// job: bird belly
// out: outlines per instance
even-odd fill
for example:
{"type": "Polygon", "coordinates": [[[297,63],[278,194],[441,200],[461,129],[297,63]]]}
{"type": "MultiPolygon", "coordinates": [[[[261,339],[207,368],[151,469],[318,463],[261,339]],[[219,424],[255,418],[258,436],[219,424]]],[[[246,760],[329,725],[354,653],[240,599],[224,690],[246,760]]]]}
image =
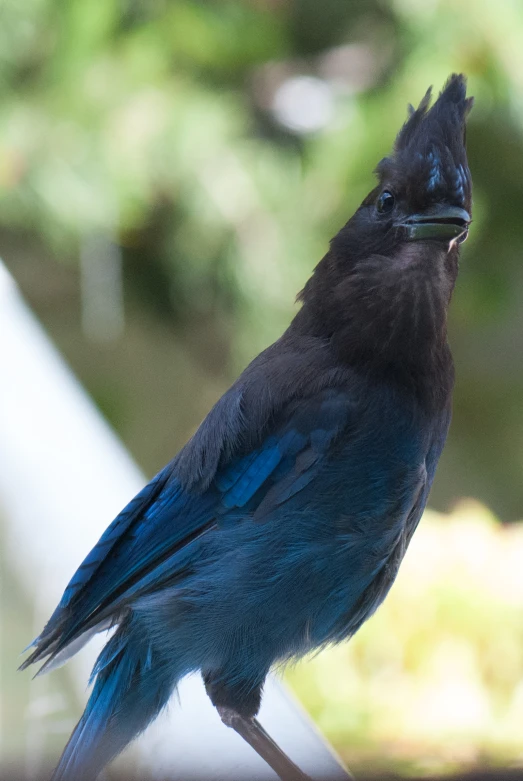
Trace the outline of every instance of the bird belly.
{"type": "Polygon", "coordinates": [[[138,610],[146,618],[150,633],[163,648],[160,652],[167,657],[187,653],[186,669],[229,669],[231,677],[254,679],[261,670],[266,672],[276,661],[304,655],[313,649],[349,636],[371,615],[385,596],[395,577],[403,552],[403,525],[386,530],[378,544],[374,536],[348,533],[309,535],[287,533],[299,525],[295,518],[293,524],[281,523],[268,542],[266,532],[261,536],[262,526],[249,535],[249,524],[216,535],[219,545],[209,545],[205,562],[178,588],[150,595],[138,610]],[[225,551],[225,536],[230,544],[225,551]]]}

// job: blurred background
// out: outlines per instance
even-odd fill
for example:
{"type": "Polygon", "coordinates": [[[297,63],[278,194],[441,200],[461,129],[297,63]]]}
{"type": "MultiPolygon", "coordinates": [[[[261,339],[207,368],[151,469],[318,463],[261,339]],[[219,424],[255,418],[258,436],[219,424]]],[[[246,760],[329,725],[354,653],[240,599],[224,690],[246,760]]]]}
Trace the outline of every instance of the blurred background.
{"type": "MultiPolygon", "coordinates": [[[[466,72],[475,102],[468,129],[469,162],[474,182],[474,226],[464,248],[449,332],[457,368],[453,425],[429,502],[432,508],[388,602],[351,643],[302,663],[285,674],[294,690],[357,777],[435,776],[477,768],[523,766],[523,528],[517,523],[523,516],[523,219],[523,4],[506,0],[202,0],[0,0],[0,254],[52,340],[147,475],[152,476],[177,451],[248,360],[281,334],[295,311],[292,300],[326,250],[329,241],[373,186],[372,168],[389,151],[410,102],[417,104],[430,84],[438,91],[451,71],[466,72]]],[[[32,636],[30,597],[4,560],[2,665],[4,720],[4,762],[26,751],[31,698],[28,677],[13,677],[16,655],[32,636]]],[[[65,710],[75,707],[66,681],[56,675],[65,710]]],[[[63,744],[68,720],[49,741],[48,752],[63,744]]]]}

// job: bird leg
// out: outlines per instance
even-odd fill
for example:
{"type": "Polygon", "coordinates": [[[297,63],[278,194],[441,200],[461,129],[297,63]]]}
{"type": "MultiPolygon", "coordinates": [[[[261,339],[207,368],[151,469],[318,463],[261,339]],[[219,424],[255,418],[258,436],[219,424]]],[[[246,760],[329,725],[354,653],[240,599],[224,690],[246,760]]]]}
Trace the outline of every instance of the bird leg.
{"type": "Polygon", "coordinates": [[[255,717],[245,717],[230,707],[224,706],[217,706],[217,710],[223,723],[237,732],[265,761],[272,768],[282,781],[311,781],[310,777],[303,773],[290,759],[270,736],[255,717]]]}

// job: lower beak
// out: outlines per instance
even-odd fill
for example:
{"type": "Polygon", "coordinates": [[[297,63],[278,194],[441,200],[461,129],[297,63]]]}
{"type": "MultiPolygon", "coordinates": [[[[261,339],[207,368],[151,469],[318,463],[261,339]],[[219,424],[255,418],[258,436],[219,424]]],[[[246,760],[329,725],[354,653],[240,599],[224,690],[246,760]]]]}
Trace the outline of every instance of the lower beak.
{"type": "Polygon", "coordinates": [[[426,240],[436,240],[450,243],[454,241],[461,243],[467,238],[469,225],[471,221],[469,213],[464,209],[443,204],[439,204],[421,213],[412,215],[396,225],[406,241],[426,240]]]}

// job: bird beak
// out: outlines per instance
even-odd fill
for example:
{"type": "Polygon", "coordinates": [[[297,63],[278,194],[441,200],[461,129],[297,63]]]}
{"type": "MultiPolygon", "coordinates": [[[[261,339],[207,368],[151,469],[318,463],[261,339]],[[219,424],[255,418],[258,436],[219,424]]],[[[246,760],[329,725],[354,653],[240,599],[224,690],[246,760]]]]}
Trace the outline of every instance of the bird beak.
{"type": "Polygon", "coordinates": [[[467,238],[469,225],[471,221],[469,213],[464,209],[444,204],[437,204],[424,212],[412,215],[396,225],[406,241],[429,240],[436,240],[446,242],[454,242],[461,243],[467,238]]]}

